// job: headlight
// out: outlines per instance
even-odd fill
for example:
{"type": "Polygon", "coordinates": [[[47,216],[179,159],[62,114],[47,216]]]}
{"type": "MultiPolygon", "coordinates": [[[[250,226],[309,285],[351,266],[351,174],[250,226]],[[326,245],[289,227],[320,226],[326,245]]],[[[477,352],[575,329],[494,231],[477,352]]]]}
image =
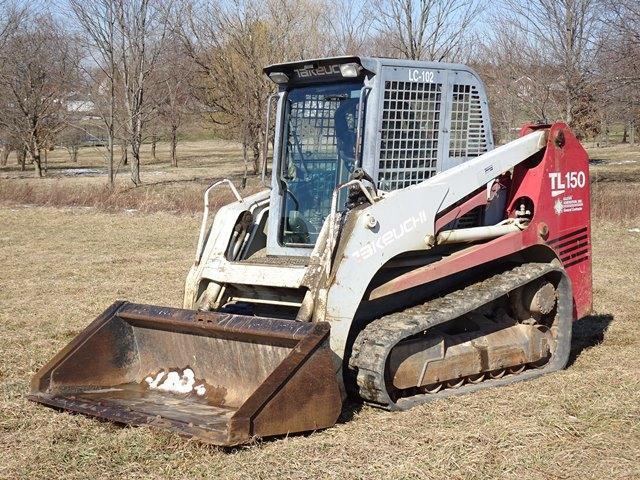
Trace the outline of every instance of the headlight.
{"type": "Polygon", "coordinates": [[[361,68],[360,64],[354,63],[344,64],[340,65],[340,71],[343,77],[352,78],[358,76],[361,68]]]}
{"type": "Polygon", "coordinates": [[[270,72],[268,76],[274,83],[279,84],[287,83],[289,80],[289,78],[285,73],[281,72],[270,72]]]}

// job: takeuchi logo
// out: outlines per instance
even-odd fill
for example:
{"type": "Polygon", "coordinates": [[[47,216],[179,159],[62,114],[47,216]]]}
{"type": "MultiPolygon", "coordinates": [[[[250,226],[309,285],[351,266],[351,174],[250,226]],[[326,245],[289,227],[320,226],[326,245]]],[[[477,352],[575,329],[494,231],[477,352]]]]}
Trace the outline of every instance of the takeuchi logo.
{"type": "Polygon", "coordinates": [[[378,235],[374,241],[370,242],[363,246],[354,253],[354,257],[361,261],[369,258],[381,251],[410,232],[416,229],[418,226],[428,222],[427,213],[423,210],[408,218],[392,229],[378,235]]]}
{"type": "Polygon", "coordinates": [[[313,65],[306,65],[302,68],[294,69],[295,73],[301,78],[306,78],[322,76],[340,74],[340,67],[339,63],[334,65],[330,65],[320,66],[314,69],[313,65]]]}

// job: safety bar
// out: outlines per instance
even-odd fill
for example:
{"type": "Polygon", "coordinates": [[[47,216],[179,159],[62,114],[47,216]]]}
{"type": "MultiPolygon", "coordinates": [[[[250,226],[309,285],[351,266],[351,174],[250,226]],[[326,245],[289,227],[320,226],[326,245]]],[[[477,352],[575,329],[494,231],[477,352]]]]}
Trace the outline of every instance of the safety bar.
{"type": "Polygon", "coordinates": [[[357,168],[362,166],[362,148],[363,138],[362,127],[364,122],[365,94],[369,92],[372,88],[369,86],[363,86],[360,92],[360,96],[358,106],[358,119],[356,135],[355,158],[356,169],[357,168]]]}
{"type": "Polygon", "coordinates": [[[266,187],[270,187],[266,182],[267,159],[268,155],[268,144],[270,125],[271,108],[273,99],[279,97],[277,92],[270,95],[267,100],[266,120],[265,129],[264,141],[263,148],[263,160],[261,176],[261,183],[266,187]]]}
{"type": "MultiPolygon", "coordinates": [[[[335,247],[335,237],[334,232],[335,220],[335,216],[337,208],[337,204],[339,193],[342,189],[353,186],[358,186],[372,206],[376,200],[371,194],[371,193],[362,182],[363,181],[354,179],[337,186],[333,191],[329,223],[328,248],[331,253],[335,247]]],[[[333,254],[327,255],[327,260],[325,266],[327,273],[330,271],[333,254]]]]}
{"type": "Polygon", "coordinates": [[[199,236],[195,259],[196,265],[199,264],[204,246],[204,240],[209,214],[209,194],[213,189],[222,184],[227,184],[236,198],[237,202],[243,202],[243,200],[233,183],[228,179],[223,179],[212,184],[205,190],[204,197],[204,208],[202,221],[199,236]]]}
{"type": "Polygon", "coordinates": [[[371,204],[375,204],[375,200],[371,193],[362,182],[363,181],[354,179],[342,184],[338,185],[334,190],[332,196],[331,210],[331,214],[334,214],[336,210],[338,197],[340,190],[348,187],[357,185],[371,204]]]}

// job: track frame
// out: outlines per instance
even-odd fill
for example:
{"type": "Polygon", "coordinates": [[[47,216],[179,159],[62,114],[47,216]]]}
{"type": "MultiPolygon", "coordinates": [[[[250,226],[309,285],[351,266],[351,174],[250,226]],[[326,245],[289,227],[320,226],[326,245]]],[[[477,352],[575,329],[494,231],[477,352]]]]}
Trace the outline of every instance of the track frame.
{"type": "Polygon", "coordinates": [[[573,314],[573,299],[570,280],[560,262],[554,261],[550,263],[526,263],[420,305],[382,317],[368,324],[360,333],[355,340],[349,366],[356,379],[358,395],[367,403],[373,406],[390,410],[406,410],[420,404],[439,399],[473,392],[487,388],[502,386],[534,378],[564,368],[569,360],[573,314]],[[504,295],[537,279],[550,275],[558,275],[557,292],[558,296],[556,316],[551,327],[554,333],[555,339],[550,360],[542,367],[494,379],[488,379],[476,384],[468,383],[457,388],[448,388],[436,393],[425,393],[393,400],[389,394],[385,376],[388,357],[393,347],[403,340],[433,327],[464,315],[504,295]]]}

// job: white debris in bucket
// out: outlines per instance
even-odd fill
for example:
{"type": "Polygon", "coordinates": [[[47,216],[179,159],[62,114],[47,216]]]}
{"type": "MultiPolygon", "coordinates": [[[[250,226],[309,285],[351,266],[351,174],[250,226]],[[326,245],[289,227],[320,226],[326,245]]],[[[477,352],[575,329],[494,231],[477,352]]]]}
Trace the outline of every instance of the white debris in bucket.
{"type": "Polygon", "coordinates": [[[150,385],[148,386],[152,389],[157,389],[158,387],[159,382],[161,381],[165,374],[165,371],[160,371],[154,380],[152,377],[148,377],[144,380],[150,385]]]}
{"type": "Polygon", "coordinates": [[[178,372],[169,372],[166,379],[158,388],[158,390],[173,393],[183,394],[191,392],[193,388],[195,381],[192,375],[191,377],[184,375],[181,377],[178,372]]]}
{"type": "Polygon", "coordinates": [[[165,375],[165,372],[159,372],[155,379],[148,377],[145,380],[149,386],[150,389],[179,394],[185,394],[190,393],[195,390],[196,394],[200,396],[204,395],[206,393],[206,389],[203,384],[195,386],[195,375],[192,369],[186,368],[180,373],[177,371],[172,371],[168,373],[164,382],[160,383],[163,379],[165,375]]]}

